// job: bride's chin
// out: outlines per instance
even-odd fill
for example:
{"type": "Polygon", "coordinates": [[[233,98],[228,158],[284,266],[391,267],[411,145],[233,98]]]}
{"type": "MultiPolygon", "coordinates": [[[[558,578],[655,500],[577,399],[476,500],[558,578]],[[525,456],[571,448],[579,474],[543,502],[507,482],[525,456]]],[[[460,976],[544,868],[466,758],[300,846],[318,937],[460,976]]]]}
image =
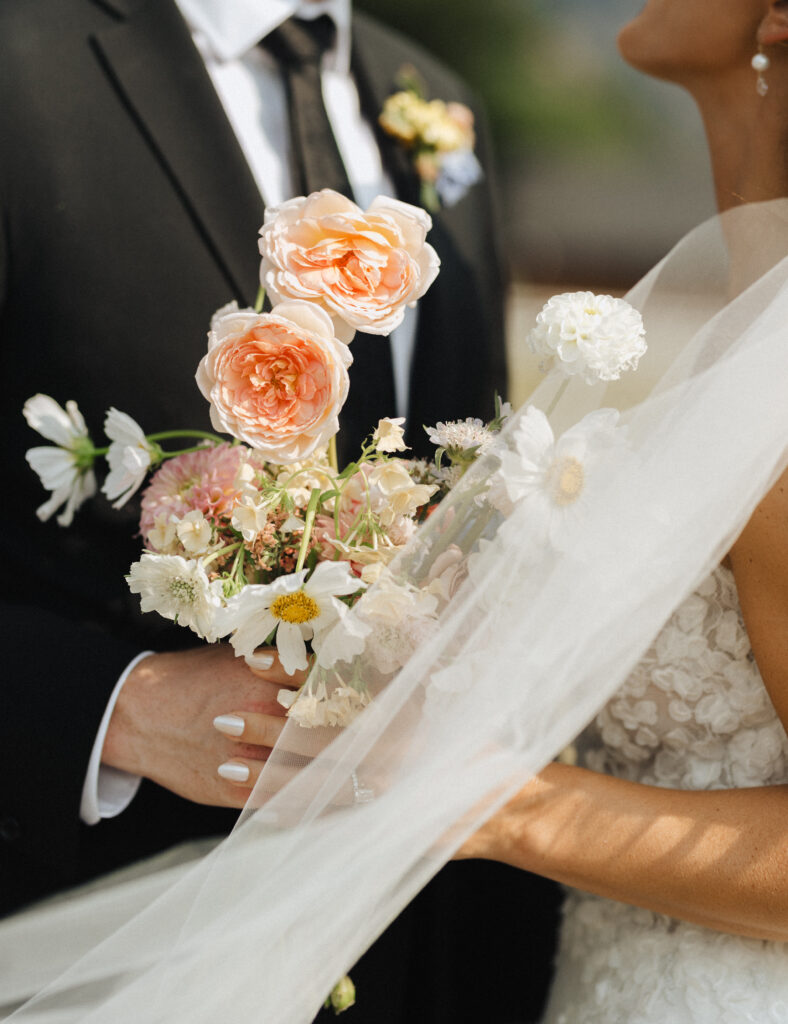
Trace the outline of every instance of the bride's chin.
{"type": "Polygon", "coordinates": [[[647,9],[620,29],[617,38],[618,50],[625,62],[637,70],[658,78],[673,79],[673,61],[670,55],[665,53],[665,48],[656,45],[655,33],[648,29],[647,9]]]}

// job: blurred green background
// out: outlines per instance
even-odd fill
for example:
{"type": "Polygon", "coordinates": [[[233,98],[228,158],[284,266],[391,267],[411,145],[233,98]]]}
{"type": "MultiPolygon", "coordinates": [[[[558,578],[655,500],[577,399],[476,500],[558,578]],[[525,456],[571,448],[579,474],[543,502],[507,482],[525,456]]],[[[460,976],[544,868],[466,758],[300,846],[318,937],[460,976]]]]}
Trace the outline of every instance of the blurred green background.
{"type": "Polygon", "coordinates": [[[401,0],[356,0],[356,5],[421,42],[465,77],[485,99],[495,139],[502,207],[506,212],[506,246],[515,279],[545,286],[578,284],[621,291],[632,285],[687,229],[714,212],[708,163],[699,117],[691,100],[677,87],[650,80],[627,67],[616,53],[615,32],[643,6],[639,0],[401,0]]]}

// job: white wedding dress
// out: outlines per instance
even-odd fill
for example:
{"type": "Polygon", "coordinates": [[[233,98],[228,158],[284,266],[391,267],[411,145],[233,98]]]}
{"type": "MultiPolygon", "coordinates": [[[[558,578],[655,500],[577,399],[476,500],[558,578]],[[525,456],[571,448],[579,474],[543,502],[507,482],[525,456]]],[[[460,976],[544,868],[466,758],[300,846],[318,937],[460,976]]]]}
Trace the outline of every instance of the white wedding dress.
{"type": "MultiPolygon", "coordinates": [[[[721,566],[677,609],[628,680],[578,739],[579,762],[591,769],[646,784],[677,789],[706,790],[788,783],[788,737],[772,706],[755,663],[742,620],[732,573],[721,566]]],[[[788,943],[765,942],[721,933],[629,905],[570,890],[566,901],[556,976],[544,1024],[775,1024],[788,1022],[788,943]]]]}

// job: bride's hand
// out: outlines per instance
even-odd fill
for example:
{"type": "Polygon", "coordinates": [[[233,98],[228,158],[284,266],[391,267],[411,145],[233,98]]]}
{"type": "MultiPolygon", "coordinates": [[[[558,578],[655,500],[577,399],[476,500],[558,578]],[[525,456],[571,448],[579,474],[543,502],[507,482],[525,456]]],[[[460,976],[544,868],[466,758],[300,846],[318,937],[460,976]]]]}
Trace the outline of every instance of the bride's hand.
{"type": "Polygon", "coordinates": [[[252,786],[278,735],[278,725],[287,719],[276,697],[282,687],[299,687],[302,675],[287,676],[275,657],[271,669],[252,671],[226,644],[205,646],[186,651],[153,655],[140,662],[130,675],[121,692],[110,723],[102,756],[102,763],[147,778],[196,803],[242,808],[252,786]],[[212,722],[230,707],[266,723],[264,731],[257,730],[241,742],[216,730],[212,722]],[[243,786],[219,775],[216,767],[234,761],[240,755],[249,767],[249,782],[243,786]]]}

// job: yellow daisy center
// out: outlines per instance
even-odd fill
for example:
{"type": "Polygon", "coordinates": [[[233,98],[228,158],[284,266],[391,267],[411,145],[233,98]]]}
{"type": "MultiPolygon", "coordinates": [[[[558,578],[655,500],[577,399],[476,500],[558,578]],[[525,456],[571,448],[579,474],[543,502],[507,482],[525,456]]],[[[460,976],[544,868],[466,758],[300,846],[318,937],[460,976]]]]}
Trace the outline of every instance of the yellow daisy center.
{"type": "Polygon", "coordinates": [[[282,595],[275,598],[270,607],[271,614],[276,618],[289,623],[304,623],[319,617],[320,611],[317,602],[306,594],[302,589],[293,593],[282,595]]]}
{"type": "Polygon", "coordinates": [[[550,473],[550,489],[553,500],[560,506],[566,506],[575,502],[579,497],[584,487],[585,477],[583,466],[578,459],[570,456],[557,460],[550,473]]]}

